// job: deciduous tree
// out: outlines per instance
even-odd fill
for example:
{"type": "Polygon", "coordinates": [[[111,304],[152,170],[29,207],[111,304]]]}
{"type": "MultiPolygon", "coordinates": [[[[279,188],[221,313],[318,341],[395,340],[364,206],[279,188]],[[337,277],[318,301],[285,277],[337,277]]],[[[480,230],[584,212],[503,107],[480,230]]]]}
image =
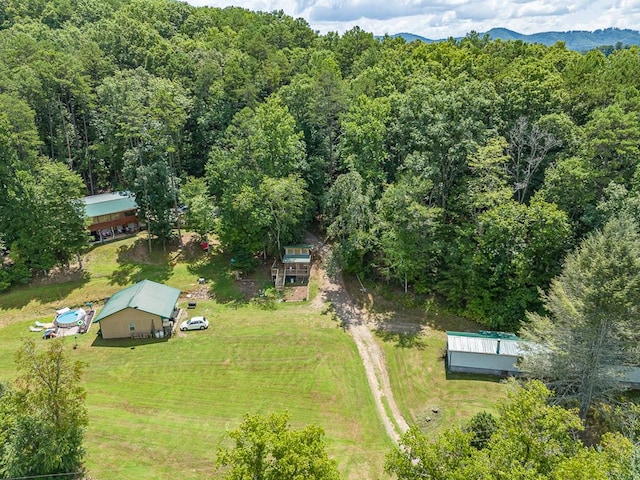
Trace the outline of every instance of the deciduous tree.
{"type": "Polygon", "coordinates": [[[198,234],[202,240],[206,239],[208,234],[212,233],[215,227],[214,204],[208,193],[208,188],[204,179],[200,178],[189,177],[180,190],[180,199],[187,208],[185,214],[186,226],[198,234]]]}
{"type": "Polygon", "coordinates": [[[89,420],[85,403],[85,391],[80,382],[84,366],[81,362],[72,360],[65,350],[68,346],[63,339],[51,339],[45,349],[38,349],[33,339],[26,341],[17,352],[16,359],[19,375],[12,388],[0,396],[0,436],[4,441],[0,451],[0,473],[6,478],[29,477],[50,475],[54,478],[64,474],[69,478],[82,478],[85,451],[83,444],[84,434],[89,420]]]}
{"type": "Polygon", "coordinates": [[[321,427],[309,425],[297,431],[290,427],[288,414],[272,414],[268,416],[246,415],[238,429],[228,432],[228,435],[234,443],[233,448],[219,450],[216,464],[224,480],[296,480],[300,479],[323,480],[337,480],[339,476],[335,461],[329,458],[325,450],[324,433],[321,427]]]}
{"type": "Polygon", "coordinates": [[[371,233],[373,217],[373,196],[372,189],[364,183],[362,178],[358,172],[352,171],[338,177],[336,181],[327,194],[326,207],[325,211],[328,223],[327,232],[328,238],[336,243],[332,253],[338,265],[348,271],[357,272],[362,268],[364,256],[371,251],[373,240],[371,233]]]}
{"type": "Polygon", "coordinates": [[[442,262],[443,239],[442,234],[443,212],[441,208],[425,205],[425,199],[430,188],[430,182],[404,178],[397,184],[388,186],[378,204],[375,223],[373,229],[378,240],[380,267],[387,276],[400,281],[407,293],[409,283],[414,284],[416,290],[422,292],[427,291],[433,287],[437,269],[442,262]]]}
{"type": "Polygon", "coordinates": [[[479,216],[475,235],[476,247],[471,268],[472,278],[466,294],[468,311],[494,329],[516,329],[524,318],[526,311],[539,311],[541,306],[538,296],[538,289],[548,284],[560,269],[558,259],[562,257],[568,248],[567,242],[572,233],[566,215],[553,204],[534,199],[529,207],[512,200],[492,208],[479,216]]]}
{"type": "Polygon", "coordinates": [[[270,254],[283,255],[283,246],[301,237],[302,233],[302,225],[307,218],[309,203],[304,181],[295,174],[284,178],[275,178],[265,177],[260,186],[260,193],[268,211],[268,248],[270,254]]]}
{"type": "Polygon", "coordinates": [[[515,199],[522,204],[527,198],[528,191],[534,175],[541,166],[550,150],[560,146],[559,141],[551,134],[543,130],[535,124],[531,124],[526,117],[520,117],[509,133],[509,147],[510,161],[507,166],[507,170],[513,180],[515,199]]]}
{"type": "Polygon", "coordinates": [[[466,480],[470,479],[499,480],[529,480],[594,479],[602,480],[631,478],[633,449],[631,443],[619,435],[606,435],[598,449],[585,447],[574,434],[583,428],[576,412],[548,403],[552,394],[540,381],[534,381],[513,389],[498,405],[499,416],[492,427],[489,437],[483,445],[474,445],[475,436],[473,432],[464,433],[469,428],[452,427],[432,441],[416,427],[412,427],[402,438],[399,446],[388,455],[385,465],[385,471],[401,480],[466,480]]]}
{"type": "Polygon", "coordinates": [[[88,237],[85,227],[84,205],[82,201],[85,191],[82,179],[65,165],[42,158],[33,171],[29,172],[24,170],[16,172],[17,188],[11,195],[14,199],[14,206],[20,213],[20,221],[11,229],[10,246],[12,258],[30,268],[47,272],[54,266],[68,265],[73,257],[80,259],[79,255],[88,244],[88,237]]]}

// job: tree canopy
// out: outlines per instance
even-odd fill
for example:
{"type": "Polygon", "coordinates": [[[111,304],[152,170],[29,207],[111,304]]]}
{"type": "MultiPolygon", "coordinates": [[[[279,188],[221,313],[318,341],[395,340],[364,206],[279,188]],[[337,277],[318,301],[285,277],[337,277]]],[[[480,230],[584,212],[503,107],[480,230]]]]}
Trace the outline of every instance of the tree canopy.
{"type": "Polygon", "coordinates": [[[525,329],[525,335],[543,346],[524,357],[523,369],[538,378],[545,379],[557,394],[559,401],[579,408],[580,416],[585,419],[593,403],[611,399],[614,394],[625,388],[622,382],[627,367],[636,367],[640,361],[637,327],[640,321],[640,236],[637,223],[627,217],[611,219],[602,229],[587,236],[576,250],[567,257],[562,273],[552,281],[550,289],[544,297],[545,308],[549,316],[530,314],[530,322],[525,329]]]}
{"type": "Polygon", "coordinates": [[[319,426],[309,425],[299,430],[293,430],[289,424],[289,414],[273,414],[267,416],[253,415],[246,415],[238,429],[228,432],[228,436],[234,441],[234,447],[219,450],[217,460],[218,469],[226,480],[248,480],[252,479],[271,480],[296,480],[300,479],[327,480],[335,480],[339,478],[336,462],[328,457],[325,450],[324,433],[319,426]]]}
{"type": "Polygon", "coordinates": [[[64,349],[65,342],[61,338],[50,340],[44,349],[39,349],[32,339],[26,340],[15,356],[19,375],[12,385],[0,393],[0,438],[4,439],[0,450],[0,472],[4,478],[20,478],[38,476],[53,478],[62,474],[70,478],[82,478],[84,469],[83,465],[85,452],[83,445],[84,433],[88,423],[88,416],[85,404],[85,391],[80,382],[84,366],[81,362],[71,360],[64,349]]]}
{"type": "Polygon", "coordinates": [[[50,182],[69,182],[68,205],[55,207],[68,213],[81,195],[122,189],[135,190],[142,216],[153,234],[164,242],[183,218],[200,232],[218,234],[224,249],[250,259],[259,254],[280,255],[283,242],[298,241],[311,222],[317,222],[336,244],[336,264],[346,270],[393,281],[405,291],[436,295],[451,309],[499,329],[516,329],[527,310],[544,313],[537,295],[560,270],[564,255],[588,233],[603,226],[614,204],[632,210],[637,194],[640,86],[634,72],[640,61],[638,47],[577,53],[560,43],[550,46],[469,36],[430,44],[389,37],[379,39],[357,27],[343,34],[314,32],[305,21],[277,12],[253,12],[239,8],[203,8],[172,0],[19,2],[11,0],[0,6],[0,144],[4,161],[0,163],[0,221],[7,253],[0,272],[1,288],[28,279],[33,272],[64,265],[80,251],[81,224],[66,225],[68,248],[49,244],[57,216],[32,211],[26,198],[40,205],[48,192],[61,191],[50,182]],[[179,198],[194,198],[193,213],[179,217],[176,211],[179,198]],[[65,165],[70,174],[61,171],[46,185],[43,165],[65,165]],[[20,225],[38,223],[42,234],[28,239],[20,225]],[[187,187],[190,177],[202,182],[196,201],[187,187]],[[41,255],[31,247],[43,244],[41,255]]]}
{"type": "Polygon", "coordinates": [[[599,449],[585,446],[574,434],[583,428],[576,411],[568,410],[560,406],[552,406],[547,403],[552,394],[540,381],[532,381],[521,387],[513,388],[505,399],[498,405],[499,416],[488,421],[475,416],[464,428],[454,427],[446,430],[432,441],[416,427],[412,427],[402,438],[399,446],[387,456],[385,470],[400,480],[424,479],[441,480],[461,480],[473,478],[492,480],[536,479],[540,480],[581,479],[632,479],[635,472],[633,462],[633,444],[619,434],[606,434],[599,449]]]}

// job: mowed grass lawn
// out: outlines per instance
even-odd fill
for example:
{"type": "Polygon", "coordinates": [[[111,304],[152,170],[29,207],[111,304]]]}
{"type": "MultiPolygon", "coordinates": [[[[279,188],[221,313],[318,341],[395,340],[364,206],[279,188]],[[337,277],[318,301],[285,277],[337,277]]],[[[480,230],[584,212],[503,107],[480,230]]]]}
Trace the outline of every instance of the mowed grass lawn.
{"type": "Polygon", "coordinates": [[[458,425],[480,411],[488,411],[495,414],[496,401],[505,396],[507,386],[497,377],[480,375],[447,373],[442,355],[446,347],[446,335],[443,331],[427,329],[407,346],[397,340],[399,336],[384,336],[385,340],[381,340],[387,361],[392,388],[403,414],[410,424],[418,424],[423,431],[436,433],[454,425],[458,425]]]}
{"type": "MultiPolygon", "coordinates": [[[[238,426],[245,414],[289,411],[294,428],[314,422],[325,429],[329,455],[337,460],[344,479],[383,479],[384,456],[392,446],[383,429],[373,403],[361,361],[351,337],[337,326],[337,322],[304,304],[280,304],[276,310],[264,310],[243,301],[231,271],[230,258],[215,252],[207,256],[191,243],[179,254],[175,248],[165,251],[157,244],[150,255],[143,236],[98,246],[86,255],[84,272],[71,272],[53,281],[45,279],[0,295],[0,382],[12,379],[15,373],[13,354],[26,335],[38,335],[27,330],[34,320],[52,321],[55,308],[83,306],[90,300],[100,307],[103,300],[122,288],[145,278],[191,292],[199,290],[198,278],[203,277],[215,300],[199,300],[191,315],[206,315],[212,323],[208,331],[183,333],[167,341],[100,341],[94,329],[76,340],[67,338],[70,354],[86,362],[85,382],[90,419],[86,440],[88,474],[101,480],[151,478],[212,479],[217,447],[230,445],[225,432],[238,426]]],[[[378,333],[377,339],[384,351],[395,399],[408,422],[434,434],[483,410],[494,411],[497,400],[505,395],[505,387],[498,378],[446,373],[443,357],[446,330],[477,330],[481,326],[431,309],[403,307],[401,298],[370,290],[364,296],[358,283],[353,279],[347,285],[352,294],[382,318],[407,326],[407,333],[378,333]]],[[[311,297],[318,293],[318,286],[311,283],[311,297]]],[[[189,300],[181,298],[183,308],[189,300]]],[[[257,277],[258,285],[266,279],[257,277]]]]}
{"type": "Polygon", "coordinates": [[[236,427],[245,413],[291,412],[293,426],[301,427],[309,422],[321,425],[326,431],[330,455],[337,460],[346,478],[378,478],[382,469],[383,457],[390,446],[380,425],[357,353],[350,338],[330,321],[317,315],[300,313],[295,307],[269,312],[249,307],[234,310],[199,304],[199,308],[212,322],[208,331],[191,332],[165,342],[130,347],[131,342],[124,342],[122,347],[83,346],[79,353],[90,364],[86,376],[91,423],[88,439],[90,472],[97,478],[211,478],[216,448],[226,444],[223,434],[225,430],[236,427]]]}
{"type": "Polygon", "coordinates": [[[359,284],[348,283],[349,291],[381,319],[400,324],[406,331],[402,333],[381,330],[377,332],[376,338],[384,352],[395,399],[409,425],[416,424],[426,433],[438,433],[454,425],[459,425],[480,411],[488,411],[495,414],[497,401],[506,395],[506,386],[502,378],[486,375],[458,374],[447,373],[445,363],[446,331],[476,331],[485,327],[457,316],[439,312],[433,306],[427,309],[415,306],[404,307],[400,298],[392,296],[393,300],[385,300],[383,294],[377,293],[375,288],[369,289],[366,296],[360,290],[359,284]]]}
{"type": "Polygon", "coordinates": [[[222,301],[199,300],[197,308],[188,312],[208,316],[212,325],[207,331],[189,332],[166,341],[104,341],[97,338],[95,328],[77,339],[67,338],[69,353],[87,363],[84,379],[90,419],[86,440],[88,475],[102,480],[151,478],[212,479],[217,447],[230,444],[224,431],[238,427],[244,414],[289,411],[294,428],[314,422],[325,429],[329,455],[337,460],[344,478],[359,479],[383,478],[384,455],[392,448],[378,417],[358,354],[351,338],[328,317],[312,311],[307,305],[281,305],[271,312],[249,304],[235,308],[232,303],[221,303],[235,295],[227,268],[228,260],[216,255],[176,258],[174,253],[157,253],[146,259],[135,238],[96,248],[87,257],[87,274],[61,284],[47,283],[16,289],[0,296],[0,381],[8,381],[16,374],[12,356],[26,335],[40,335],[27,331],[34,319],[50,320],[55,307],[80,305],[103,298],[144,277],[189,291],[198,288],[197,277],[205,276],[213,293],[222,301]]]}

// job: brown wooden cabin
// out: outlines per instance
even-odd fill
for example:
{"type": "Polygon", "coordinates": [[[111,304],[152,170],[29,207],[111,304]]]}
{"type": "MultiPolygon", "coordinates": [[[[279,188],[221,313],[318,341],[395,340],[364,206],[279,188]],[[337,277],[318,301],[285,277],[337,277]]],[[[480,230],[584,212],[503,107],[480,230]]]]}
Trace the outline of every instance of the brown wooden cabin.
{"type": "Polygon", "coordinates": [[[94,241],[100,241],[111,238],[121,234],[132,233],[139,229],[139,224],[137,216],[137,205],[135,199],[135,195],[131,192],[110,192],[86,197],[84,198],[85,210],[85,214],[88,219],[88,229],[92,234],[94,241]]]}

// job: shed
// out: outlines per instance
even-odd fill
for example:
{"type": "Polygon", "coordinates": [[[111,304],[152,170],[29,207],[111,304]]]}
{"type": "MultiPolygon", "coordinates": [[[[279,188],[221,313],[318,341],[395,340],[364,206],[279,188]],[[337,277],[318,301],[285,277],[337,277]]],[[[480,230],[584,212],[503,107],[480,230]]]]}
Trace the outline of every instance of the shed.
{"type": "Polygon", "coordinates": [[[104,339],[147,337],[161,331],[165,334],[170,330],[178,312],[176,304],[181,293],[178,289],[147,280],[143,280],[111,296],[92,323],[99,322],[102,335],[104,339]]]}
{"type": "Polygon", "coordinates": [[[452,372],[459,372],[501,375],[519,375],[520,371],[516,365],[518,360],[525,352],[521,345],[523,340],[513,334],[493,331],[465,332],[447,331],[447,369],[452,372]]]}

